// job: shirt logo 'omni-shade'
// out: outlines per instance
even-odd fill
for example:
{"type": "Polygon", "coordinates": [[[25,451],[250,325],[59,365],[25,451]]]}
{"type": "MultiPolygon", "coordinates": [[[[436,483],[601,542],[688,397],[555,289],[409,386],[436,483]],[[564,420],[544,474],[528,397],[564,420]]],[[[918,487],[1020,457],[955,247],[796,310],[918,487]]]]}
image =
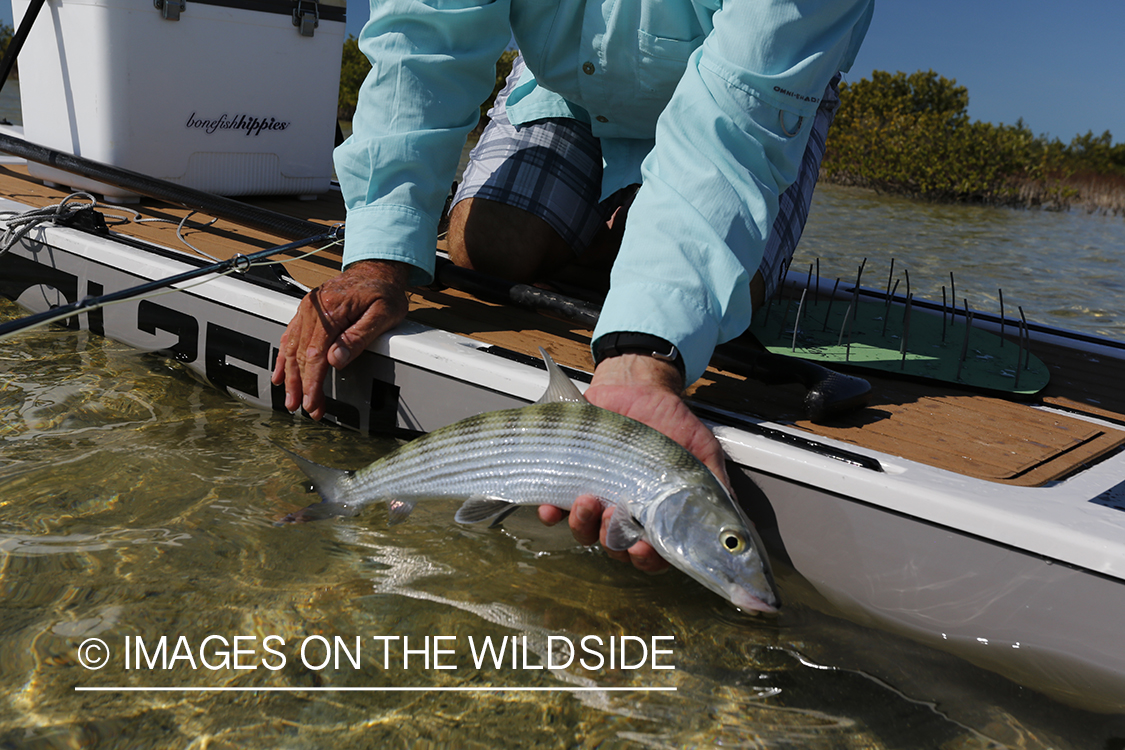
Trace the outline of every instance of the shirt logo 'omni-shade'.
{"type": "Polygon", "coordinates": [[[200,119],[194,111],[189,117],[186,123],[186,128],[203,130],[209,135],[221,130],[243,130],[247,136],[258,136],[264,131],[284,131],[292,123],[271,117],[258,118],[244,114],[229,116],[225,113],[214,119],[200,119]]]}
{"type": "Polygon", "coordinates": [[[773,91],[777,93],[791,97],[805,102],[814,103],[819,103],[820,99],[819,97],[804,95],[783,88],[779,86],[774,86],[773,91]]]}

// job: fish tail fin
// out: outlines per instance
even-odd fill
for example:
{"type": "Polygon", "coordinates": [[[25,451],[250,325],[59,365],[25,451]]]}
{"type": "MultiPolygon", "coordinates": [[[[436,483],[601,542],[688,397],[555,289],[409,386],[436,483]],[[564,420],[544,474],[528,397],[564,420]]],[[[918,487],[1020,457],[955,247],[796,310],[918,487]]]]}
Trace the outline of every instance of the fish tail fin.
{"type": "Polygon", "coordinates": [[[352,475],[353,472],[320,465],[280,446],[276,446],[281,450],[300,468],[310,481],[311,485],[310,490],[315,490],[321,497],[322,501],[285,517],[282,522],[302,522],[316,520],[333,516],[355,515],[356,510],[347,503],[346,490],[343,480],[352,475]]]}

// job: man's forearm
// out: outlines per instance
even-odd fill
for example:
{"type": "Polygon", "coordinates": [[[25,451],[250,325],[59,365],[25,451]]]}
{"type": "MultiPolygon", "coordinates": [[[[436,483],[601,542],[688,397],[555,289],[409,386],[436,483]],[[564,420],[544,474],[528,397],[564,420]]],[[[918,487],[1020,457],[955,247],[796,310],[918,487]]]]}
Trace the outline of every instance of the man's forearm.
{"type": "Polygon", "coordinates": [[[369,279],[393,284],[403,289],[407,287],[412,269],[411,265],[402,261],[365,259],[353,262],[347,265],[343,270],[350,274],[357,274],[369,279]]]}

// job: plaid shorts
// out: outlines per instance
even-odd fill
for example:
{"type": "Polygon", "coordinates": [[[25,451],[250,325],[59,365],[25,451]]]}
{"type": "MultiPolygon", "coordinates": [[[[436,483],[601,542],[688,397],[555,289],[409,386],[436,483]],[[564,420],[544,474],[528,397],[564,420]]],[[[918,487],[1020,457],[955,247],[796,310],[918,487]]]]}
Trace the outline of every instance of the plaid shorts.
{"type": "Polygon", "coordinates": [[[508,120],[505,105],[508,94],[517,82],[524,66],[522,57],[517,57],[505,86],[497,96],[493,107],[489,112],[490,121],[472,151],[453,200],[453,205],[467,198],[484,198],[523,209],[544,220],[578,253],[587,248],[617,206],[601,204],[602,159],[600,143],[585,123],[565,118],[549,118],[528,123],[517,130],[508,120]]]}
{"type": "MultiPolygon", "coordinates": [[[[586,123],[562,117],[534,121],[516,129],[507,119],[505,103],[524,66],[519,56],[489,115],[491,119],[471,153],[452,203],[476,196],[521,208],[545,220],[578,254],[585,250],[615,211],[631,194],[622,190],[601,202],[602,158],[600,144],[586,123]]],[[[825,90],[796,180],[779,199],[779,212],[769,236],[759,268],[769,298],[789,264],[804,227],[825,148],[825,137],[839,104],[838,74],[825,90]]]]}

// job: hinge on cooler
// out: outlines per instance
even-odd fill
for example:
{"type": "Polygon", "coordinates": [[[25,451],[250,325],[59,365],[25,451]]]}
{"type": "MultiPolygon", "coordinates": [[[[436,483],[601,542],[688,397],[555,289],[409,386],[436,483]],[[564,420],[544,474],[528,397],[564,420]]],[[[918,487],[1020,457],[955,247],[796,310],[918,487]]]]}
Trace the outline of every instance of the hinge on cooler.
{"type": "Polygon", "coordinates": [[[178,21],[181,13],[186,10],[186,4],[185,0],[154,0],[154,7],[160,11],[163,18],[167,20],[178,21]]]}
{"type": "Polygon", "coordinates": [[[314,29],[318,27],[319,23],[319,14],[317,0],[297,0],[296,4],[292,13],[292,21],[294,26],[298,27],[300,35],[310,37],[314,35],[314,29]]]}

